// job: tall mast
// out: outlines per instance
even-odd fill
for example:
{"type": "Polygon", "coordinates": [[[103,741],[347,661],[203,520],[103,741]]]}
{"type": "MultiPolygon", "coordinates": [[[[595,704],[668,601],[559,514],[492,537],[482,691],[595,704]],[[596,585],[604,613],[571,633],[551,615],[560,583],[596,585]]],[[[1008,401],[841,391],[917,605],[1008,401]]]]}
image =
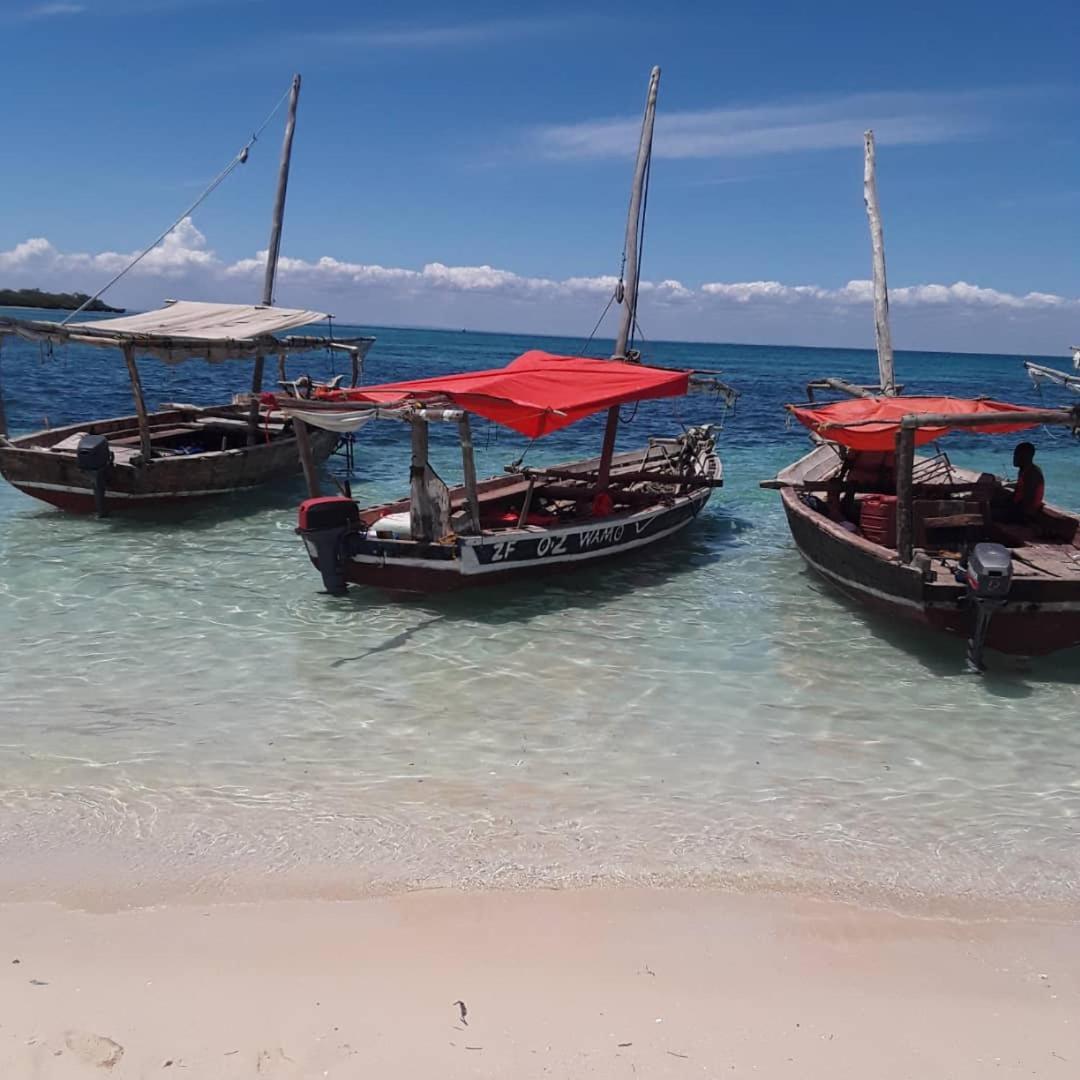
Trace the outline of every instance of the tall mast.
{"type": "Polygon", "coordinates": [[[893,351],[888,311],[888,299],[883,234],[876,185],[876,167],[874,135],[872,129],[864,132],[865,152],[864,179],[864,199],[870,226],[873,266],[873,283],[876,343],[879,371],[879,384],[884,394],[892,395],[896,394],[893,351]]]}
{"type": "Polygon", "coordinates": [[[635,168],[626,230],[625,249],[625,275],[620,281],[622,291],[623,316],[616,343],[613,359],[625,359],[627,347],[632,336],[635,323],[638,294],[639,262],[639,240],[641,224],[641,208],[651,155],[657,96],[660,76],[660,66],[655,66],[651,73],[635,168]]]}
{"type": "Polygon", "coordinates": [[[275,281],[279,256],[283,221],[299,92],[301,84],[301,76],[297,73],[293,79],[289,101],[288,115],[285,129],[272,221],[265,273],[262,303],[268,306],[272,305],[275,281]]]}
{"type": "MultiPolygon", "coordinates": [[[[636,320],[639,270],[639,240],[643,197],[650,160],[660,68],[656,66],[652,69],[635,168],[627,224],[624,252],[624,272],[620,278],[617,295],[623,306],[623,314],[612,361],[625,361],[627,349],[636,320]]],[[[597,477],[597,492],[602,493],[607,490],[619,421],[619,407],[614,405],[608,411],[597,477]]]]}
{"type": "MultiPolygon", "coordinates": [[[[290,92],[288,114],[285,129],[267,253],[262,302],[266,306],[272,306],[276,274],[279,257],[284,213],[301,77],[297,73],[293,78],[290,92]]],[[[248,417],[248,444],[253,445],[257,442],[259,434],[259,404],[264,378],[264,357],[261,353],[255,357],[252,374],[251,395],[248,417]]],[[[303,453],[306,436],[305,432],[297,436],[303,453]]],[[[304,425],[298,420],[293,427],[298,431],[304,425]]]]}

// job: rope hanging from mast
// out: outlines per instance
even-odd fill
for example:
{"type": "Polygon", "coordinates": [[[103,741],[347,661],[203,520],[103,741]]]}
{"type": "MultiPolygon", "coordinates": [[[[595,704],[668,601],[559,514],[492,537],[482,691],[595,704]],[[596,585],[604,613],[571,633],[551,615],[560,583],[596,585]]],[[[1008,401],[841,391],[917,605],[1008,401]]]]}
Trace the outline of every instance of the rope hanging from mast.
{"type": "Polygon", "coordinates": [[[292,88],[291,84],[263,122],[235,156],[188,208],[163,232],[148,246],[135,257],[105,285],[73,312],[64,318],[59,325],[65,325],[85,310],[120,280],[146,256],[160,244],[214,192],[237,167],[247,162],[250,150],[290,95],[292,88]]]}

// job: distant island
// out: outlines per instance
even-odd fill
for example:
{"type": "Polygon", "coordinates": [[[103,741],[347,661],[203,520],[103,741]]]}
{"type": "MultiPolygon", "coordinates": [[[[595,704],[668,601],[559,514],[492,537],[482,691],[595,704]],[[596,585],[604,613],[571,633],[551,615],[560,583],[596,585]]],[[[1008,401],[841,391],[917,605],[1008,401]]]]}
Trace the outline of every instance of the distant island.
{"type": "MultiPolygon", "coordinates": [[[[89,299],[88,294],[76,293],[51,293],[36,289],[0,289],[0,306],[36,308],[58,310],[76,310],[89,299]]],[[[112,307],[99,300],[94,300],[85,310],[91,312],[124,313],[125,309],[112,307]]]]}

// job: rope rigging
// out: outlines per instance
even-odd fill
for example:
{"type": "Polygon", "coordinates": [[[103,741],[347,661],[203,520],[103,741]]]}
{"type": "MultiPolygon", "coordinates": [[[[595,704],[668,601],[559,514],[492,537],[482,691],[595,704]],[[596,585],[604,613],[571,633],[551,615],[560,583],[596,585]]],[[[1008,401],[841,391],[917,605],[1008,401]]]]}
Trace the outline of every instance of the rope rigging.
{"type": "Polygon", "coordinates": [[[250,150],[287,99],[291,91],[291,86],[285,92],[263,122],[230,162],[210,183],[198,198],[160,235],[134,258],[105,285],[78,308],[63,319],[59,325],[63,326],[85,310],[120,280],[146,256],[160,244],[212,194],[238,166],[247,162],[250,150]]]}

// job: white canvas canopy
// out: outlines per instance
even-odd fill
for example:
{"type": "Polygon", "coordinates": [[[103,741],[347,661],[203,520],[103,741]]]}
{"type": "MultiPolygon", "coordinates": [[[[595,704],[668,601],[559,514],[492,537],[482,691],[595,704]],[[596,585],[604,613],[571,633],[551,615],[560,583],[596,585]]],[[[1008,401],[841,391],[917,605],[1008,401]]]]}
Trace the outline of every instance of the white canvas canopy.
{"type": "Polygon", "coordinates": [[[159,310],[111,319],[82,321],[65,324],[54,322],[0,318],[0,334],[14,334],[27,339],[62,344],[69,342],[122,349],[130,348],[140,355],[154,356],[170,363],[197,357],[217,363],[227,359],[284,353],[293,345],[309,348],[331,343],[331,339],[306,339],[294,341],[274,335],[297,327],[328,320],[329,316],[315,311],[254,305],[175,301],[159,310]]]}

